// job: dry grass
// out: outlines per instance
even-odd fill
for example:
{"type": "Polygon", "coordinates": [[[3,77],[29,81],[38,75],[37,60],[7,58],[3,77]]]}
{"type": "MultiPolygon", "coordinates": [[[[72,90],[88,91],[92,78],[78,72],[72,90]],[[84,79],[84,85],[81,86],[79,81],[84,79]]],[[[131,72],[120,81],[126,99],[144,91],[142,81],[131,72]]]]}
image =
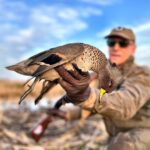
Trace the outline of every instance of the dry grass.
{"type": "Polygon", "coordinates": [[[34,112],[13,110],[3,111],[3,115],[0,126],[0,150],[55,150],[71,150],[69,149],[76,150],[92,150],[90,149],[97,150],[107,150],[105,149],[106,147],[105,143],[107,140],[108,136],[106,132],[104,124],[100,116],[93,116],[89,118],[88,119],[85,124],[85,126],[80,129],[78,133],[71,132],[71,129],[77,125],[78,121],[79,120],[70,121],[66,121],[61,119],[57,119],[49,125],[47,129],[39,143],[37,143],[32,139],[31,134],[31,130],[39,120],[45,116],[42,111],[34,112]]]}
{"type": "MultiPolygon", "coordinates": [[[[71,150],[81,149],[87,150],[91,149],[100,150],[104,150],[106,146],[103,142],[107,140],[108,136],[106,131],[102,120],[100,116],[93,116],[83,119],[87,119],[79,129],[78,132],[74,132],[74,128],[79,124],[79,120],[73,120],[67,121],[59,119],[50,124],[39,144],[35,143],[29,135],[31,130],[39,121],[45,113],[39,110],[36,112],[30,112],[30,110],[25,111],[18,109],[9,109],[5,111],[0,111],[0,149],[3,150],[29,150],[33,149],[38,150],[68,150],[73,149],[71,150]]],[[[14,102],[18,101],[20,96],[25,89],[22,82],[16,81],[0,80],[0,99],[3,105],[4,99],[8,103],[14,102]]],[[[57,97],[64,94],[66,92],[58,85],[51,90],[46,96],[50,98],[51,97],[57,97]]],[[[35,88],[35,89],[30,96],[33,98],[38,95],[41,88],[41,82],[35,88]]],[[[91,87],[97,87],[97,82],[96,80],[91,83],[91,87]]],[[[75,110],[76,115],[78,111],[74,109],[67,109],[70,114],[75,110]]]]}
{"type": "MultiPolygon", "coordinates": [[[[19,98],[24,91],[25,91],[27,87],[23,85],[25,83],[23,82],[18,81],[6,80],[0,80],[0,100],[14,100],[19,99],[19,98]]],[[[56,97],[64,94],[66,92],[58,85],[56,86],[44,96],[48,97],[56,97]]],[[[28,97],[31,98],[32,96],[32,98],[36,97],[39,93],[42,87],[42,82],[39,82],[35,87],[33,91],[28,97]]]]}
{"type": "MultiPolygon", "coordinates": [[[[19,98],[25,90],[26,90],[27,86],[24,86],[24,82],[11,80],[0,80],[0,100],[14,100],[19,99],[19,98]]],[[[56,97],[60,97],[60,96],[65,94],[65,92],[60,85],[58,85],[56,86],[45,95],[46,97],[51,98],[56,97]]],[[[39,82],[35,87],[33,91],[28,97],[31,98],[32,96],[32,98],[36,97],[39,93],[42,87],[42,82],[39,82]]],[[[93,80],[91,83],[92,88],[93,87],[97,87],[98,85],[98,84],[97,80],[93,80]]],[[[29,85],[31,83],[30,81],[29,85]]]]}

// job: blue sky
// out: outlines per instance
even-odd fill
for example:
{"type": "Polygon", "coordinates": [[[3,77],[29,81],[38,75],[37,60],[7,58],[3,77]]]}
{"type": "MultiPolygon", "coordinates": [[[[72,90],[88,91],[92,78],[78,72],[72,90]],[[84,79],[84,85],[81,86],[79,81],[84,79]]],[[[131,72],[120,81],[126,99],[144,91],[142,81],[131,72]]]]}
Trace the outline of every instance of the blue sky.
{"type": "Polygon", "coordinates": [[[150,41],[150,10],[149,8],[150,4],[149,0],[142,1],[142,0],[97,0],[47,0],[43,1],[39,0],[0,0],[0,68],[0,78],[21,79],[25,79],[25,77],[12,72],[6,70],[4,67],[5,66],[13,64],[32,55],[44,50],[60,45],[72,42],[82,42],[94,45],[104,52],[107,56],[107,48],[103,37],[110,32],[113,27],[124,26],[132,28],[136,34],[137,38],[137,45],[138,45],[136,57],[136,62],[139,64],[150,65],[150,41]]]}

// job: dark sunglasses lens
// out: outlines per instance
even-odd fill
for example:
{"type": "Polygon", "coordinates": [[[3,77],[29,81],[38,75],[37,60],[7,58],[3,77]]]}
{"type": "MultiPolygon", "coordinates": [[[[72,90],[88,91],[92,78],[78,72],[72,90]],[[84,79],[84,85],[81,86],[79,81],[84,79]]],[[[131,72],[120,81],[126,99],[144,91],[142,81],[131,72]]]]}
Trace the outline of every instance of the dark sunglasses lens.
{"type": "Polygon", "coordinates": [[[121,40],[123,41],[119,41],[120,48],[121,47],[127,47],[129,44],[130,43],[126,40],[121,40]]]}
{"type": "Polygon", "coordinates": [[[112,40],[107,39],[109,40],[107,40],[107,44],[109,47],[113,47],[114,46],[116,42],[112,40]]]}

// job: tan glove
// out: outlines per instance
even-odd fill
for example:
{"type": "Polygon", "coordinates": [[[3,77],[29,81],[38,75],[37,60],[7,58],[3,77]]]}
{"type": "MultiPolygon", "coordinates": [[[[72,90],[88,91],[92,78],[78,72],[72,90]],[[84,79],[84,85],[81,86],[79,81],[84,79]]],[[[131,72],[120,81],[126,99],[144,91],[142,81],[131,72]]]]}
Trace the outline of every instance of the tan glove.
{"type": "Polygon", "coordinates": [[[63,87],[66,92],[66,96],[62,99],[66,102],[70,102],[76,104],[80,103],[84,101],[89,97],[91,89],[90,89],[89,85],[91,80],[90,81],[90,76],[88,72],[82,72],[79,68],[78,70],[77,66],[73,65],[74,67],[74,71],[68,71],[62,66],[57,67],[56,70],[58,73],[58,74],[63,78],[59,80],[60,85],[63,87]]]}

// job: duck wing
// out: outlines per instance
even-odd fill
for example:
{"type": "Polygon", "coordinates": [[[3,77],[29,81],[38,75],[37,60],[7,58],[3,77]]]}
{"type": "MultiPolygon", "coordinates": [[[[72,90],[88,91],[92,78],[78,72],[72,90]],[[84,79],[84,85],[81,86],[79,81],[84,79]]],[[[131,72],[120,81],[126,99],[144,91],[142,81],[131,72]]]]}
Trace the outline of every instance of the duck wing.
{"type": "Polygon", "coordinates": [[[61,46],[53,48],[50,49],[37,54],[29,58],[14,65],[6,67],[8,69],[24,75],[37,76],[45,72],[46,71],[51,69],[60,65],[62,65],[72,60],[83,53],[84,49],[84,44],[82,43],[70,43],[72,44],[68,44],[61,46]]]}

